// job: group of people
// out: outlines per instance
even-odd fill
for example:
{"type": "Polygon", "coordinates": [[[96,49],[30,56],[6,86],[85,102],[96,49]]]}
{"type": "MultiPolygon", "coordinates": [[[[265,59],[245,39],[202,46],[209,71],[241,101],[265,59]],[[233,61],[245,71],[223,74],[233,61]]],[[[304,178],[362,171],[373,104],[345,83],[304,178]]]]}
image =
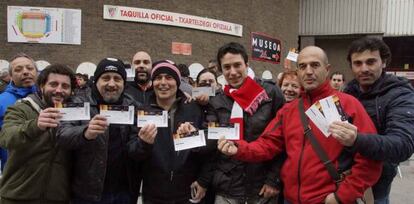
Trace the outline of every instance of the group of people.
{"type": "Polygon", "coordinates": [[[219,48],[216,61],[217,67],[212,66],[201,71],[196,78],[196,86],[214,87],[216,91],[215,97],[203,94],[193,98],[181,86],[184,81],[178,65],[169,60],[161,60],[153,63],[149,53],[140,50],[133,56],[132,67],[135,71],[134,81],[127,83],[125,65],[119,58],[105,58],[98,63],[89,91],[74,91],[85,86],[79,86],[82,76],[76,76],[70,68],[61,64],[51,64],[38,74],[33,59],[21,53],[10,61],[9,71],[11,79],[4,93],[0,94],[0,144],[9,154],[0,183],[0,204],[32,203],[119,204],[136,203],[140,194],[144,204],[215,203],[219,204],[264,203],[353,203],[364,198],[364,192],[371,187],[376,204],[389,203],[389,193],[398,163],[407,160],[414,151],[414,116],[414,90],[407,79],[385,74],[383,69],[390,62],[391,56],[389,49],[381,39],[365,37],[351,43],[347,59],[355,77],[344,89],[337,90],[331,87],[329,73],[331,69],[326,53],[319,47],[309,46],[302,49],[298,57],[297,70],[284,73],[278,85],[272,82],[248,76],[248,54],[240,43],[228,43],[219,48]],[[151,112],[168,111],[168,127],[159,127],[150,123],[137,128],[136,119],[133,124],[112,124],[100,111],[101,105],[131,106],[151,112]],[[227,127],[238,127],[238,140],[208,140],[205,146],[178,151],[174,149],[173,134],[186,135],[198,130],[206,130],[211,122],[227,127]],[[339,100],[341,110],[346,116],[346,121],[335,121],[329,125],[329,138],[316,125],[305,116],[304,111],[320,100],[335,95],[339,100]],[[90,120],[62,121],[62,112],[54,105],[62,103],[85,103],[90,103],[90,120]],[[217,77],[218,70],[227,82],[220,88],[217,77]],[[329,166],[333,166],[341,178],[333,178],[329,166]],[[319,157],[320,148],[327,156],[327,162],[319,157]],[[316,141],[320,146],[318,151],[311,141],[316,141]]]}

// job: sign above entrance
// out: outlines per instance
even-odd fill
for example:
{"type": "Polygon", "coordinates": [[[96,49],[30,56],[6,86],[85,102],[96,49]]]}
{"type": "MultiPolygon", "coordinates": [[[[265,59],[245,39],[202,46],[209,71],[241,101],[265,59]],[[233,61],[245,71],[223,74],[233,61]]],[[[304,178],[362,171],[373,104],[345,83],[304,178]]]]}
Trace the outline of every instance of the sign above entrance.
{"type": "Polygon", "coordinates": [[[278,64],[280,63],[281,49],[281,43],[279,39],[274,38],[262,33],[252,32],[251,36],[252,58],[253,60],[266,61],[271,63],[278,64]]]}
{"type": "Polygon", "coordinates": [[[196,16],[183,14],[164,11],[148,9],[129,7],[109,5],[104,5],[103,18],[105,19],[112,20],[129,21],[146,23],[167,25],[172,26],[182,27],[226,34],[235,36],[242,37],[243,25],[218,20],[196,16]]]}

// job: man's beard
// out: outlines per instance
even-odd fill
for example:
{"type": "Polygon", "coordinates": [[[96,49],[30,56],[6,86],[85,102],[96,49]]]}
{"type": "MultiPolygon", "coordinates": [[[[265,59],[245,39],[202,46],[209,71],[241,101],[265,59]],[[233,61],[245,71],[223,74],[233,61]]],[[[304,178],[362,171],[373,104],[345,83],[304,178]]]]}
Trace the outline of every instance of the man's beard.
{"type": "Polygon", "coordinates": [[[149,73],[144,71],[136,71],[135,76],[135,81],[137,84],[144,85],[150,80],[149,73]],[[145,74],[145,77],[141,77],[138,75],[142,75],[145,74]]]}
{"type": "Polygon", "coordinates": [[[44,93],[43,95],[44,101],[45,101],[47,106],[50,107],[55,107],[55,103],[53,101],[52,97],[59,96],[62,98],[63,98],[63,103],[65,100],[66,102],[69,97],[70,96],[66,96],[63,94],[57,94],[49,93],[44,93]]]}

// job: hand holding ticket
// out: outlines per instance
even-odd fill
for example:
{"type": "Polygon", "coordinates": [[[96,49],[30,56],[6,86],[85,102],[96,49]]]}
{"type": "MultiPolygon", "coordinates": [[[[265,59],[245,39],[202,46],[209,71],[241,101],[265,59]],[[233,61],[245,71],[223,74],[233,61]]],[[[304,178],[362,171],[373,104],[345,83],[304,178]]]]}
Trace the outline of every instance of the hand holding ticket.
{"type": "Polygon", "coordinates": [[[59,121],[62,117],[62,115],[57,108],[49,108],[42,110],[39,114],[37,125],[41,130],[45,130],[48,128],[54,128],[58,126],[59,122],[59,121]]]}
{"type": "Polygon", "coordinates": [[[342,108],[338,96],[334,95],[335,96],[330,96],[320,100],[314,103],[305,113],[309,118],[327,138],[332,134],[329,130],[329,126],[334,122],[339,121],[347,121],[347,117],[342,108]]]}

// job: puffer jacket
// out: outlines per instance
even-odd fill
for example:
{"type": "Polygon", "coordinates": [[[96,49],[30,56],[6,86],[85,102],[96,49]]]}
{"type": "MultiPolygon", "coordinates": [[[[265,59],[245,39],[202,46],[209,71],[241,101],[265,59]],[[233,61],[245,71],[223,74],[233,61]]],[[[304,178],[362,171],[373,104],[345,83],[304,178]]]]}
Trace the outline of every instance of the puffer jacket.
{"type": "MultiPolygon", "coordinates": [[[[206,176],[209,172],[209,167],[206,162],[210,152],[206,147],[202,147],[178,151],[174,151],[173,135],[176,131],[181,123],[187,122],[191,122],[194,127],[198,129],[202,128],[203,123],[202,110],[198,104],[194,103],[185,103],[185,95],[178,89],[178,97],[168,112],[169,116],[169,127],[165,128],[157,128],[157,135],[153,144],[148,144],[135,136],[130,138],[129,147],[129,154],[137,160],[143,161],[143,197],[144,201],[163,204],[170,203],[186,203],[191,197],[190,187],[192,182],[197,181],[202,186],[207,187],[208,183],[206,176]]],[[[165,110],[156,104],[155,94],[151,94],[149,99],[149,103],[145,110],[160,111],[165,110]]]]}
{"type": "MultiPolygon", "coordinates": [[[[108,152],[109,130],[112,124],[107,129],[104,134],[99,135],[95,140],[87,140],[84,136],[84,131],[88,128],[89,121],[65,121],[60,124],[56,135],[58,144],[63,147],[73,150],[73,167],[72,190],[75,197],[79,197],[86,200],[95,201],[101,200],[101,196],[104,189],[108,152]]],[[[140,175],[139,164],[131,160],[126,161],[127,169],[127,175],[129,183],[129,189],[131,194],[138,197],[139,188],[141,179],[140,175]]],[[[122,143],[125,148],[123,150],[123,154],[127,154],[127,144],[128,140],[131,135],[137,135],[137,129],[135,125],[121,125],[113,124],[119,126],[120,131],[119,135],[122,139],[122,143]]],[[[73,101],[77,103],[86,102],[90,102],[90,116],[92,118],[99,113],[99,108],[96,99],[90,95],[88,98],[74,98],[73,101]]],[[[128,95],[124,95],[122,101],[121,105],[130,106],[130,105],[139,106],[128,95]]]]}
{"type": "MultiPolygon", "coordinates": [[[[219,153],[214,162],[214,172],[211,181],[212,186],[215,192],[220,195],[230,197],[238,200],[245,201],[251,199],[258,199],[260,190],[266,184],[276,187],[279,183],[278,176],[277,163],[274,161],[254,163],[248,163],[239,161],[219,153]]],[[[284,104],[284,98],[279,88],[273,83],[263,81],[257,78],[255,82],[262,86],[268,95],[269,99],[261,103],[255,113],[251,116],[247,113],[243,111],[244,129],[244,140],[248,142],[256,140],[263,131],[268,123],[275,117],[276,113],[284,104]]],[[[220,94],[210,99],[210,109],[207,115],[207,121],[212,122],[218,122],[221,124],[228,124],[230,119],[232,108],[234,100],[224,94],[220,94]]]]}
{"type": "Polygon", "coordinates": [[[378,131],[379,137],[358,137],[353,147],[362,155],[372,159],[384,161],[383,171],[380,179],[377,184],[373,187],[373,191],[375,199],[381,199],[390,193],[391,184],[397,172],[396,168],[398,164],[410,158],[414,151],[414,90],[410,83],[407,79],[383,73],[377,81],[373,85],[369,91],[362,93],[356,80],[350,81],[344,92],[354,95],[362,103],[375,125],[378,131]]]}
{"type": "Polygon", "coordinates": [[[40,110],[46,108],[37,95],[32,94],[8,109],[6,113],[2,130],[0,134],[0,145],[9,150],[9,159],[2,176],[0,187],[0,194],[2,198],[20,201],[36,200],[41,202],[64,201],[69,202],[70,198],[70,153],[57,146],[54,136],[56,131],[55,129],[49,129],[45,131],[39,129],[37,123],[40,110]],[[28,101],[29,97],[32,101],[32,103],[28,101]]]}
{"type": "MultiPolygon", "coordinates": [[[[298,106],[300,100],[294,100],[283,107],[277,114],[276,118],[271,121],[264,132],[256,141],[249,143],[245,141],[238,141],[238,151],[235,158],[245,161],[256,162],[270,159],[285,150],[287,154],[287,158],[281,170],[281,177],[284,184],[284,193],[285,199],[292,203],[323,203],[328,194],[335,192],[336,196],[342,203],[347,204],[355,203],[355,200],[362,197],[364,190],[376,183],[381,173],[381,162],[367,159],[358,153],[347,158],[351,161],[346,161],[342,156],[346,148],[331,136],[327,137],[315,126],[313,122],[309,121],[310,128],[314,136],[326,153],[330,160],[339,172],[347,169],[341,169],[342,162],[352,163],[351,174],[344,179],[338,188],[335,182],[329,174],[326,168],[315,152],[309,141],[305,136],[298,106]]],[[[364,108],[354,97],[332,89],[328,80],[318,88],[310,92],[303,92],[302,95],[305,111],[313,104],[317,101],[331,95],[338,95],[340,103],[345,113],[357,128],[359,133],[376,133],[375,128],[364,108]]]]}

